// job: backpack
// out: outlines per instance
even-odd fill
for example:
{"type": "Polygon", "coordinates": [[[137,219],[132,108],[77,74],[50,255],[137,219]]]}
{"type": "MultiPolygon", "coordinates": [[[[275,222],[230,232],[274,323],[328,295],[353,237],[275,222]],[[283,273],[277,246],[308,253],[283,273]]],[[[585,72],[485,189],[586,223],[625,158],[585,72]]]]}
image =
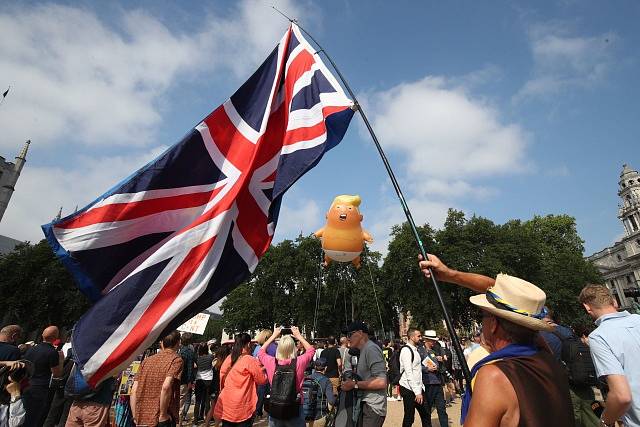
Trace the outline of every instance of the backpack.
{"type": "Polygon", "coordinates": [[[193,349],[190,344],[189,346],[181,347],[178,353],[182,359],[183,363],[183,368],[182,370],[180,384],[188,384],[195,381],[195,373],[196,369],[193,368],[194,358],[195,354],[193,349]]]}
{"type": "Polygon", "coordinates": [[[400,367],[400,357],[401,353],[404,348],[409,348],[411,355],[411,361],[413,364],[414,357],[414,353],[408,345],[403,345],[398,351],[393,353],[390,359],[389,364],[388,377],[390,384],[394,385],[398,385],[400,381],[402,374],[400,367]]]}
{"type": "Polygon", "coordinates": [[[276,363],[276,369],[272,380],[270,393],[265,399],[265,410],[274,418],[282,420],[287,420],[298,416],[300,403],[296,389],[296,373],[297,361],[294,357],[288,365],[280,365],[276,363]]]}
{"type": "Polygon", "coordinates": [[[311,376],[306,376],[303,381],[301,391],[303,398],[303,413],[306,421],[316,420],[316,414],[319,414],[320,418],[327,413],[327,403],[322,386],[319,381],[311,376]]]}
{"type": "Polygon", "coordinates": [[[578,337],[572,336],[566,338],[559,337],[562,341],[561,360],[565,363],[568,373],[570,383],[576,385],[594,386],[597,385],[597,378],[594,364],[592,360],[589,347],[582,342],[578,337]]]}

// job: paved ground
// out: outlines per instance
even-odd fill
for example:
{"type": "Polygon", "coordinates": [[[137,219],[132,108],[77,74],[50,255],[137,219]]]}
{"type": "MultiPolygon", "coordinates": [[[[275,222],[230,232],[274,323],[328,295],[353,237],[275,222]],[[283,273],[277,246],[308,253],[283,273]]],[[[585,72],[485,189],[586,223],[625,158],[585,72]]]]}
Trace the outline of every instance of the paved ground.
{"type": "MultiPolygon", "coordinates": [[[[388,411],[384,426],[392,427],[401,426],[404,412],[403,409],[403,405],[401,401],[388,401],[388,411]]],[[[451,407],[447,408],[447,412],[449,416],[449,425],[455,427],[460,427],[459,421],[460,411],[460,404],[461,400],[459,397],[451,407]]],[[[432,427],[441,427],[435,409],[432,413],[432,427]]],[[[253,426],[260,427],[264,427],[268,426],[268,423],[265,418],[255,421],[253,426]]],[[[421,421],[419,416],[416,411],[413,427],[421,427],[421,421]]],[[[323,424],[315,423],[314,427],[323,427],[323,424]]]]}
{"type": "MultiPolygon", "coordinates": [[[[386,420],[384,425],[390,427],[401,426],[404,412],[403,409],[403,405],[401,401],[388,401],[388,411],[386,420]]],[[[447,412],[449,417],[449,425],[455,427],[459,427],[460,408],[461,400],[459,397],[451,407],[447,408],[447,412]]],[[[433,409],[431,421],[433,427],[438,427],[440,426],[436,411],[433,409]]],[[[413,427],[420,427],[422,424],[419,416],[416,411],[413,427]]]]}

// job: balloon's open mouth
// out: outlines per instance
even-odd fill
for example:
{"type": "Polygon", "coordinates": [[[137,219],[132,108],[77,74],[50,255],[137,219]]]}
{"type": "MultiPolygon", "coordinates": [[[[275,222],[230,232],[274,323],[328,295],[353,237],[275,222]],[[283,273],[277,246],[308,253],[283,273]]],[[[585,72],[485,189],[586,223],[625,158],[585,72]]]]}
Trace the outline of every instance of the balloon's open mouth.
{"type": "Polygon", "coordinates": [[[341,214],[339,217],[339,219],[343,221],[347,219],[347,215],[345,214],[341,214]]]}

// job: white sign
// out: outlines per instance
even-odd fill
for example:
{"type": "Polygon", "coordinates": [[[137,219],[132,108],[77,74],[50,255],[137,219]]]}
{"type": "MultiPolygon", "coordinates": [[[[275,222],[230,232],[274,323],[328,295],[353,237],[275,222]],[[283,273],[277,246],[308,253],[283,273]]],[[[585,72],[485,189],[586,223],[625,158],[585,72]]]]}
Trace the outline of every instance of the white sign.
{"type": "Polygon", "coordinates": [[[200,313],[195,316],[176,329],[179,331],[193,333],[191,334],[203,335],[210,317],[210,314],[200,313]]]}

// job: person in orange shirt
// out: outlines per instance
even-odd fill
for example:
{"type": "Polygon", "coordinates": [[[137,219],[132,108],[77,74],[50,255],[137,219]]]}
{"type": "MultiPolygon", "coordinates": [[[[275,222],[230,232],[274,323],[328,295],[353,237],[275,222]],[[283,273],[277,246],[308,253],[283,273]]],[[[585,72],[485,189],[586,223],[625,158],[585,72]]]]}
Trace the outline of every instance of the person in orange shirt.
{"type": "Polygon", "coordinates": [[[235,337],[235,341],[231,353],[222,364],[220,371],[220,393],[214,410],[215,418],[222,420],[222,427],[248,427],[252,426],[257,400],[256,386],[266,383],[267,377],[259,362],[251,354],[250,348],[251,336],[245,333],[241,333],[235,337]]]}

